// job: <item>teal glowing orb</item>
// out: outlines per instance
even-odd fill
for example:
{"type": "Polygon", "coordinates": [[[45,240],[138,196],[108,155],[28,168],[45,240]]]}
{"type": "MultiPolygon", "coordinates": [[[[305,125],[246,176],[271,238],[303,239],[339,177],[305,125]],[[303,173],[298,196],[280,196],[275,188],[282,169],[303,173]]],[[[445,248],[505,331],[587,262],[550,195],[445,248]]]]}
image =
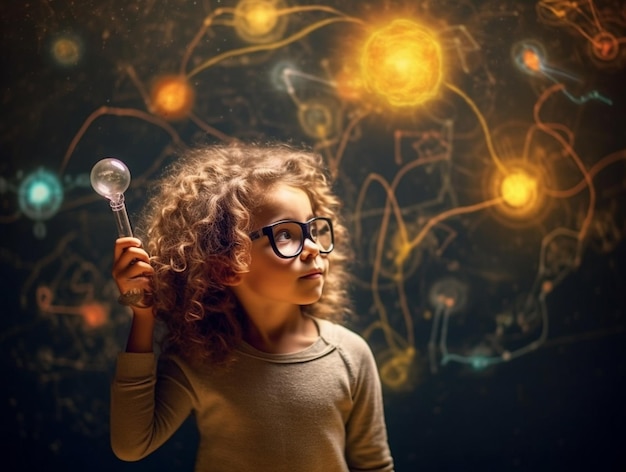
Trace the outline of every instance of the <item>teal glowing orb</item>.
{"type": "Polygon", "coordinates": [[[21,182],[18,192],[18,201],[20,209],[27,217],[35,221],[44,221],[54,216],[58,211],[63,200],[63,189],[58,177],[54,174],[44,169],[39,169],[29,175],[21,182]]]}

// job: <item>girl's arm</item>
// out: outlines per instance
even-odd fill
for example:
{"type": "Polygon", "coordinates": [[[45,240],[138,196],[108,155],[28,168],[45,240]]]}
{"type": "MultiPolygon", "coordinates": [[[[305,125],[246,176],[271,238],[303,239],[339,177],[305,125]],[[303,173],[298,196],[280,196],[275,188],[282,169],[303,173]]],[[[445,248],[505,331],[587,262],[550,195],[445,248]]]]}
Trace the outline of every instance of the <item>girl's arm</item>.
{"type": "Polygon", "coordinates": [[[359,337],[355,338],[356,342],[351,346],[352,358],[356,376],[355,389],[352,393],[353,397],[353,407],[350,418],[346,426],[346,455],[350,471],[362,471],[393,472],[394,468],[393,459],[389,447],[384,414],[384,409],[381,384],[375,359],[367,343],[359,337]]]}
{"type": "MultiPolygon", "coordinates": [[[[111,387],[111,413],[110,420],[112,449],[118,458],[129,461],[139,460],[152,452],[165,442],[179,427],[191,411],[190,393],[178,380],[179,370],[175,363],[169,362],[157,369],[156,358],[153,351],[153,335],[155,324],[154,310],[151,306],[131,306],[133,314],[125,352],[118,356],[114,378],[111,387]]],[[[151,281],[154,271],[149,262],[149,256],[141,247],[141,241],[130,236],[116,240],[112,275],[122,295],[132,289],[140,289],[148,293],[152,292],[151,281]]],[[[149,300],[144,298],[144,303],[149,300]]]]}

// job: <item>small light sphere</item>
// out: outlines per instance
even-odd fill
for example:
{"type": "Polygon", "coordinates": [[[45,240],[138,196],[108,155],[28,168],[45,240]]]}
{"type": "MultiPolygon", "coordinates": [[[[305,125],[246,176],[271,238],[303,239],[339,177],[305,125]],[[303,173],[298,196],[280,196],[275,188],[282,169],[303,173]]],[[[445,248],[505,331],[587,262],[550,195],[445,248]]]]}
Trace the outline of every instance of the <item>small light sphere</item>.
{"type": "Polygon", "coordinates": [[[50,45],[50,53],[55,63],[60,66],[65,67],[71,67],[77,65],[81,60],[84,54],[84,50],[82,42],[78,37],[72,34],[65,33],[55,38],[50,45]]]}
{"type": "Polygon", "coordinates": [[[56,215],[63,201],[64,193],[61,183],[55,174],[42,168],[40,168],[26,177],[21,183],[18,190],[18,203],[21,211],[29,218],[35,221],[44,221],[56,215]]]}

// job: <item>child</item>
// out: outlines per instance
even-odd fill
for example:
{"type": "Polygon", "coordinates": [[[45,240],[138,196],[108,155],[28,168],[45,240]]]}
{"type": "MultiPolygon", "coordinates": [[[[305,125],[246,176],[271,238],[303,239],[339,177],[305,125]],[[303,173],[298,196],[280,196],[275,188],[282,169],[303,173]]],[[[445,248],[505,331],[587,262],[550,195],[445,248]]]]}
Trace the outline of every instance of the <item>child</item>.
{"type": "Polygon", "coordinates": [[[113,276],[122,294],[119,301],[132,307],[133,315],[126,351],[119,355],[111,393],[111,444],[118,458],[131,461],[145,457],[164,443],[192,412],[197,422],[199,441],[195,471],[286,472],[393,471],[393,462],[388,445],[379,376],[371,350],[361,337],[337,323],[349,313],[346,285],[347,240],[345,227],[338,220],[339,201],[332,193],[319,156],[284,145],[239,145],[198,148],[172,166],[147,206],[145,252],[138,238],[119,238],[115,247],[113,276]],[[157,366],[153,349],[155,318],[166,326],[157,366]],[[132,295],[142,291],[146,294],[140,302],[132,295]]]}

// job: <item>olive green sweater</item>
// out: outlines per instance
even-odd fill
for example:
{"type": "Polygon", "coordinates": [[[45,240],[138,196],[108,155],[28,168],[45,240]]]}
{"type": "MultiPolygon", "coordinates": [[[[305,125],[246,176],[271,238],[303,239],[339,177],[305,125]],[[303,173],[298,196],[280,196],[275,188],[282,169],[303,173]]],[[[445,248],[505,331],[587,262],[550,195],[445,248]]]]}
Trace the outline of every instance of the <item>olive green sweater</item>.
{"type": "Polygon", "coordinates": [[[154,451],[170,437],[191,413],[195,415],[200,438],[195,470],[217,472],[299,472],[394,471],[387,439],[380,382],[374,358],[368,344],[355,333],[339,325],[316,319],[320,334],[319,339],[306,350],[293,354],[266,354],[245,343],[237,350],[235,363],[226,370],[195,369],[178,357],[161,355],[157,364],[155,354],[123,353],[119,355],[111,392],[111,442],[114,453],[122,460],[139,460],[154,451]]]}

